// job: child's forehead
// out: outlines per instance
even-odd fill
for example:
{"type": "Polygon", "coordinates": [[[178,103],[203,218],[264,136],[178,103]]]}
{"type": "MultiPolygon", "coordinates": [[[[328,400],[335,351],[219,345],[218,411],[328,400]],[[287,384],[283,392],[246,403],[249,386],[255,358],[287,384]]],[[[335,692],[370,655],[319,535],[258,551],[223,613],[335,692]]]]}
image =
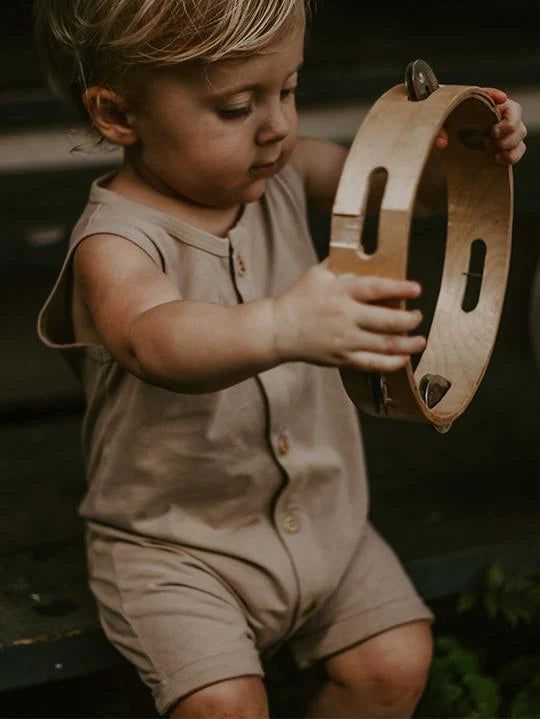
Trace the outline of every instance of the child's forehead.
{"type": "Polygon", "coordinates": [[[144,93],[148,100],[156,93],[160,94],[164,91],[180,92],[186,96],[203,98],[228,96],[241,92],[247,88],[264,87],[282,84],[299,70],[303,62],[304,50],[304,32],[297,32],[292,37],[282,38],[270,44],[264,49],[255,53],[238,58],[226,58],[211,63],[193,62],[170,66],[148,74],[144,87],[144,93]]]}
{"type": "Polygon", "coordinates": [[[297,33],[293,39],[277,41],[264,50],[257,53],[243,58],[225,59],[207,66],[199,76],[199,80],[210,90],[219,94],[237,91],[245,86],[276,82],[282,82],[299,70],[303,63],[304,49],[303,34],[297,33]]]}

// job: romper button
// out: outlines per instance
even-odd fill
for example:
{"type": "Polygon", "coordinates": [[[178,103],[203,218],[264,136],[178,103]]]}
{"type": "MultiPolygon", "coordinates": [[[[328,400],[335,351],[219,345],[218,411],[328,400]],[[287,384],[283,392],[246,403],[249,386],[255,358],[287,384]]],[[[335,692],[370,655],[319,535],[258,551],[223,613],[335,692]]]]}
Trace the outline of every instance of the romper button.
{"type": "Polygon", "coordinates": [[[243,259],[240,255],[238,255],[237,260],[237,271],[239,276],[244,276],[246,273],[246,267],[245,263],[243,259]]]}
{"type": "Polygon", "coordinates": [[[300,527],[299,519],[294,515],[291,514],[285,517],[284,522],[284,527],[287,532],[292,533],[296,533],[299,531],[300,527]]]}
{"type": "Polygon", "coordinates": [[[288,438],[286,434],[282,433],[278,438],[277,447],[279,455],[283,456],[287,454],[290,450],[290,446],[288,438]]]}

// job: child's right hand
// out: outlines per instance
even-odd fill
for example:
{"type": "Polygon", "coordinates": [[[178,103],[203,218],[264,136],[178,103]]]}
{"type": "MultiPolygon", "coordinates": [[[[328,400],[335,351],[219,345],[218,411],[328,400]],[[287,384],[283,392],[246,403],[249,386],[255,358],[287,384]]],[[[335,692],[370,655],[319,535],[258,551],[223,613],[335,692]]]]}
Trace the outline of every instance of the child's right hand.
{"type": "Polygon", "coordinates": [[[420,352],[425,348],[426,340],[421,336],[408,336],[404,334],[415,329],[423,318],[419,310],[408,311],[380,305],[387,302],[418,297],[422,288],[415,282],[394,280],[378,277],[360,277],[350,274],[337,276],[327,269],[327,260],[305,273],[284,295],[274,301],[275,347],[280,361],[303,361],[325,366],[354,367],[364,371],[392,372],[405,366],[411,354],[420,352]]]}

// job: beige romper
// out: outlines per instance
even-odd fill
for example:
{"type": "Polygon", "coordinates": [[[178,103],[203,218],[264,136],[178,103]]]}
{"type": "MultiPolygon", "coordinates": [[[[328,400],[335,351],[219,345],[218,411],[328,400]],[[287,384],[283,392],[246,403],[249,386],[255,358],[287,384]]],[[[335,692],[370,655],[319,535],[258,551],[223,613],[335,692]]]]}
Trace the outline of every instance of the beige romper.
{"type": "Polygon", "coordinates": [[[368,501],[363,451],[355,410],[344,392],[338,370],[290,362],[221,391],[200,395],[179,394],[147,384],[125,371],[103,347],[75,344],[71,318],[71,258],[80,241],[99,233],[117,234],[136,244],[166,273],[184,298],[229,306],[283,293],[317,260],[308,231],[305,196],[300,178],[289,166],[270,181],[262,199],[245,207],[242,216],[226,238],[216,237],[169,215],[127,200],[106,188],[107,177],[94,182],[87,207],[73,231],[65,264],[39,319],[40,336],[50,346],[61,349],[84,383],[87,405],[82,433],[89,486],[80,510],[87,523],[89,574],[104,630],[114,645],[132,661],[154,694],[158,711],[164,714],[181,697],[211,683],[242,675],[263,675],[261,660],[288,640],[301,668],[398,624],[431,617],[390,549],[366,521],[368,501]]]}

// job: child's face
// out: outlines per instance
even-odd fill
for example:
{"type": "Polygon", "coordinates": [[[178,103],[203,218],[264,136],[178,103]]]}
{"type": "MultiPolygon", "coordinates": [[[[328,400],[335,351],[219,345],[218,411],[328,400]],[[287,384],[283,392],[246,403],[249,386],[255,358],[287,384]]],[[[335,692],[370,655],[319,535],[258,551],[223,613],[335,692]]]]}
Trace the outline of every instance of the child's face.
{"type": "Polygon", "coordinates": [[[130,116],[139,141],[132,149],[129,156],[141,177],[157,191],[184,200],[211,207],[228,208],[255,201],[264,193],[268,179],[280,170],[287,161],[296,142],[298,125],[294,94],[298,70],[303,58],[304,31],[298,31],[272,45],[265,54],[255,55],[246,60],[217,62],[206,71],[194,71],[187,77],[172,71],[156,75],[149,84],[143,109],[130,116]]]}

